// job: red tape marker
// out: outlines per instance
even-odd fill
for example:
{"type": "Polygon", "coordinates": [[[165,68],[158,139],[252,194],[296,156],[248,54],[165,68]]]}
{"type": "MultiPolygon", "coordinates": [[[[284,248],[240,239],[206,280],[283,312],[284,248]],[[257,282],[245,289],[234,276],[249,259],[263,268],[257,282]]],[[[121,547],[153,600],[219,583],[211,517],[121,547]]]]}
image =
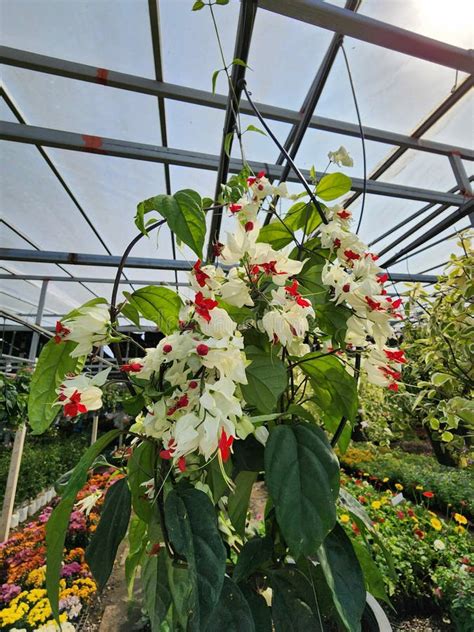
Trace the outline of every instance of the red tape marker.
{"type": "Polygon", "coordinates": [[[107,69],[103,68],[97,68],[96,74],[97,82],[103,85],[107,85],[109,72],[107,69]]]}
{"type": "Polygon", "coordinates": [[[84,143],[84,149],[93,153],[106,154],[106,152],[102,149],[102,138],[97,136],[87,135],[82,135],[82,139],[84,143]]]}

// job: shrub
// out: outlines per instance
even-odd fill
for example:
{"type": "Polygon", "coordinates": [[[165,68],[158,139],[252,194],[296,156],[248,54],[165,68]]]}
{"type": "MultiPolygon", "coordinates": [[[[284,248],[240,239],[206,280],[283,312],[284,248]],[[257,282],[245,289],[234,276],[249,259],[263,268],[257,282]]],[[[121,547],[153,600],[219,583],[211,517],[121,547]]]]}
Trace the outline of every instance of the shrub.
{"type": "Polygon", "coordinates": [[[368,443],[362,447],[350,448],[341,458],[341,463],[351,470],[369,474],[382,481],[387,478],[392,485],[398,483],[403,485],[405,494],[417,500],[421,498],[423,491],[429,490],[434,493],[431,504],[446,513],[457,512],[461,513],[466,512],[470,515],[474,516],[474,483],[472,472],[466,469],[458,469],[438,464],[434,457],[418,454],[410,454],[397,450],[392,450],[381,448],[376,449],[368,443]]]}

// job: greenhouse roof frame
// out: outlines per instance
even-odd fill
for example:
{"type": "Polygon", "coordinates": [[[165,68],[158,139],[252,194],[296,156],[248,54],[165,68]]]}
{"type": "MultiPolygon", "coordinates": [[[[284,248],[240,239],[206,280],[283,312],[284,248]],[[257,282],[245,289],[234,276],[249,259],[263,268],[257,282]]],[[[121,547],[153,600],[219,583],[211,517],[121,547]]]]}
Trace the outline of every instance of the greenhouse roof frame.
{"type": "MultiPolygon", "coordinates": [[[[462,161],[474,161],[474,150],[422,138],[427,131],[474,86],[474,52],[409,31],[358,13],[361,0],[346,0],[345,9],[317,0],[242,0],[234,56],[247,61],[256,13],[263,9],[327,29],[335,32],[300,111],[263,103],[255,104],[264,118],[293,125],[284,145],[294,159],[307,129],[315,129],[355,137],[361,137],[361,129],[355,124],[315,115],[314,111],[345,35],[463,72],[469,75],[411,134],[405,135],[362,125],[364,139],[393,146],[394,150],[371,174],[365,183],[361,178],[353,178],[353,195],[344,202],[351,205],[365,190],[370,194],[427,202],[427,205],[371,242],[375,243],[435,206],[440,205],[438,209],[425,218],[425,222],[454,207],[445,218],[388,259],[383,265],[387,267],[409,258],[419,246],[439,235],[461,218],[469,215],[472,226],[474,219],[471,182],[462,161]],[[379,176],[409,150],[446,157],[458,184],[449,191],[436,191],[378,181],[379,176]]],[[[138,76],[56,58],[5,46],[0,46],[0,63],[39,72],[157,97],[162,145],[152,145],[27,125],[5,89],[2,94],[19,123],[1,122],[0,139],[35,145],[71,199],[102,243],[108,255],[93,255],[10,248],[0,248],[0,259],[11,261],[45,261],[57,264],[116,265],[114,256],[43,147],[57,147],[70,150],[162,163],[164,167],[166,192],[171,193],[169,165],[188,166],[215,171],[217,175],[216,193],[230,172],[239,172],[242,162],[229,156],[224,149],[225,136],[235,127],[234,113],[237,102],[242,114],[254,115],[250,102],[240,99],[240,93],[230,92],[227,96],[164,81],[162,65],[159,0],[148,0],[149,15],[154,59],[155,79],[138,76]],[[220,156],[169,147],[167,135],[166,99],[226,111],[220,156]]],[[[178,271],[190,270],[189,262],[177,260],[173,235],[173,259],[157,259],[133,257],[127,262],[127,268],[147,266],[154,269],[175,271],[175,282],[160,282],[178,287],[187,285],[178,280],[178,271]]],[[[69,277],[28,274],[1,274],[0,279],[76,281],[93,293],[86,283],[111,280],[75,275],[63,268],[69,277]]],[[[273,164],[249,161],[255,171],[265,170],[272,179],[298,181],[281,153],[273,164]]],[[[390,273],[392,280],[433,283],[434,275],[390,273]]],[[[219,236],[222,214],[215,211],[211,224],[208,249],[219,236]]],[[[382,250],[383,255],[414,233],[422,225],[420,221],[382,250]]],[[[237,86],[245,73],[245,67],[233,65],[233,85],[237,86]]],[[[143,283],[125,278],[123,284],[143,283]]],[[[305,177],[309,177],[308,170],[302,170],[305,177]]],[[[442,240],[424,247],[429,248],[442,240]]]]}

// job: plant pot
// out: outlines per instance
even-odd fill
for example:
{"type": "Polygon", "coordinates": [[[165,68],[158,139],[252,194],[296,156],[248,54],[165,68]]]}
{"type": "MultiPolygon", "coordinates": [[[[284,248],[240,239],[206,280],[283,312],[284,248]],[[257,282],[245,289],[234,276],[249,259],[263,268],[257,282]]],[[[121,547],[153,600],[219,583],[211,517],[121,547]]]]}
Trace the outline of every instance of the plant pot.
{"type": "Polygon", "coordinates": [[[54,487],[53,487],[49,489],[47,495],[47,502],[49,502],[55,497],[56,493],[54,487]]]}
{"type": "Polygon", "coordinates": [[[12,529],[14,529],[18,526],[19,522],[19,515],[18,510],[17,512],[13,513],[11,518],[10,527],[12,529]]]}
{"type": "Polygon", "coordinates": [[[37,507],[38,511],[40,509],[45,505],[46,501],[46,494],[47,493],[43,492],[37,497],[37,507]]]}
{"type": "Polygon", "coordinates": [[[38,505],[38,503],[36,499],[34,500],[32,500],[28,506],[27,512],[27,516],[30,517],[34,515],[37,511],[38,505]]]}
{"type": "Polygon", "coordinates": [[[28,515],[28,507],[27,505],[23,505],[18,509],[19,523],[21,523],[25,521],[28,515]]]}

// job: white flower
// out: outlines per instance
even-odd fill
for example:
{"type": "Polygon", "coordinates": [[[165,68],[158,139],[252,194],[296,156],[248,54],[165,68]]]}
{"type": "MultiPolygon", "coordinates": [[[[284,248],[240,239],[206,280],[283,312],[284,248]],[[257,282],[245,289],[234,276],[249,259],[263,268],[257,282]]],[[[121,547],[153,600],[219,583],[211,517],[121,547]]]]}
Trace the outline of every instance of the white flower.
{"type": "Polygon", "coordinates": [[[144,487],[144,493],[146,497],[150,500],[154,500],[155,490],[155,482],[153,478],[150,479],[140,484],[141,487],[144,487]]]}
{"type": "Polygon", "coordinates": [[[328,153],[328,157],[330,161],[340,166],[352,167],[354,163],[353,164],[353,160],[347,151],[343,146],[339,146],[341,147],[336,151],[328,153]]]}
{"type": "Polygon", "coordinates": [[[76,503],[76,509],[88,516],[93,508],[101,497],[103,491],[99,490],[92,493],[76,503]]]}
{"type": "Polygon", "coordinates": [[[210,339],[205,342],[209,348],[208,354],[201,358],[202,365],[210,369],[217,369],[219,376],[228,378],[234,382],[242,384],[247,384],[247,380],[245,370],[247,362],[243,348],[243,338],[238,331],[234,337],[220,340],[210,339]]]}
{"type": "Polygon", "coordinates": [[[65,416],[70,417],[93,410],[99,410],[102,406],[102,390],[98,387],[104,384],[111,369],[109,368],[92,377],[85,375],[66,377],[64,381],[56,391],[58,395],[58,400],[55,404],[63,406],[65,416]]]}
{"type": "Polygon", "coordinates": [[[268,439],[269,433],[268,429],[264,426],[259,426],[261,427],[256,428],[254,433],[255,437],[261,444],[265,446],[268,439]]]}
{"type": "Polygon", "coordinates": [[[213,265],[209,265],[201,266],[201,262],[199,259],[194,266],[192,271],[189,275],[190,282],[195,292],[201,291],[205,297],[212,297],[215,292],[219,290],[220,284],[223,282],[225,275],[223,270],[213,265]]]}
{"type": "Polygon", "coordinates": [[[243,269],[236,268],[232,268],[229,272],[226,280],[221,287],[220,292],[222,299],[229,304],[240,308],[244,306],[251,306],[255,305],[250,295],[248,286],[241,276],[243,269]]]}
{"type": "Polygon", "coordinates": [[[444,542],[442,540],[438,539],[437,539],[433,542],[433,546],[437,551],[441,551],[445,550],[446,546],[444,542]]]}
{"type": "Polygon", "coordinates": [[[196,315],[196,320],[198,321],[201,332],[207,336],[217,339],[227,338],[233,335],[237,325],[236,323],[223,308],[215,307],[209,312],[210,316],[210,321],[208,322],[202,317],[200,315],[196,315]]]}
{"type": "Polygon", "coordinates": [[[92,351],[93,347],[102,345],[108,342],[110,329],[111,325],[110,320],[110,314],[107,305],[101,304],[88,307],[80,308],[77,315],[70,319],[66,319],[61,323],[62,327],[66,329],[67,333],[63,330],[63,334],[58,336],[64,340],[71,341],[78,343],[77,347],[71,352],[71,357],[78,357],[83,355],[87,355],[92,351]]]}

